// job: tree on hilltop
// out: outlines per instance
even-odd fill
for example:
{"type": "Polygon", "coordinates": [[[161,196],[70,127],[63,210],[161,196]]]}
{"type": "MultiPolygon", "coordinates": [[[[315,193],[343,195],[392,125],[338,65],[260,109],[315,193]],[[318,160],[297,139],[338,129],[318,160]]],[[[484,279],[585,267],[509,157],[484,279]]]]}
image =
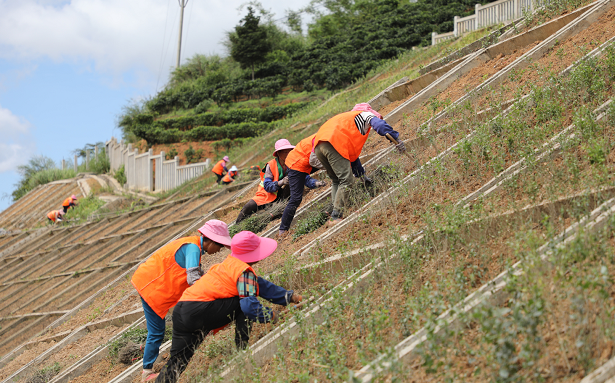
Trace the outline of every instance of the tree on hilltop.
{"type": "Polygon", "coordinates": [[[267,30],[264,26],[259,25],[260,17],[254,15],[254,11],[252,7],[248,7],[248,14],[242,19],[240,24],[235,27],[235,33],[230,34],[229,37],[231,44],[231,57],[240,64],[243,69],[247,68],[251,68],[252,72],[252,80],[254,80],[254,69],[255,65],[263,63],[267,54],[271,49],[271,43],[268,41],[267,30]]]}

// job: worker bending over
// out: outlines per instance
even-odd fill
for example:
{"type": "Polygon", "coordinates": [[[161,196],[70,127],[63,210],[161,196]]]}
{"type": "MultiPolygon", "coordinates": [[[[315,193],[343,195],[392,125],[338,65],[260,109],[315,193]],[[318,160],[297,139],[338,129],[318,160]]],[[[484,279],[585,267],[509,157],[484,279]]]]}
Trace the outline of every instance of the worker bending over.
{"type": "Polygon", "coordinates": [[[216,183],[220,184],[220,183],[225,172],[228,172],[228,169],[226,168],[226,164],[230,161],[228,156],[224,156],[223,159],[217,162],[212,169],[212,172],[217,175],[217,179],[216,183]]]}
{"type": "Polygon", "coordinates": [[[137,269],[131,281],[141,297],[148,333],[144,351],[143,362],[142,382],[151,381],[156,377],[152,372],[153,365],[159,353],[159,348],[164,337],[165,327],[165,317],[170,308],[175,306],[186,289],[202,277],[200,266],[202,253],[215,254],[223,247],[232,245],[227,225],[223,222],[218,220],[210,220],[198,230],[202,236],[194,236],[177,239],[159,249],[137,269]]]}
{"type": "Polygon", "coordinates": [[[69,208],[77,206],[77,199],[76,195],[71,195],[71,196],[64,200],[62,204],[64,214],[66,214],[69,209],[69,208]]]}
{"type": "Polygon", "coordinates": [[[286,164],[286,159],[288,155],[295,146],[291,145],[289,141],[285,139],[280,139],[275,144],[275,151],[272,153],[274,158],[267,163],[264,169],[260,174],[261,181],[257,189],[256,196],[246,203],[236,219],[236,224],[260,210],[264,209],[279,201],[286,199],[290,196],[290,190],[288,186],[284,187],[284,185],[288,185],[288,168],[286,164]]]}
{"type": "MultiPolygon", "coordinates": [[[[348,190],[354,182],[353,176],[360,177],[364,175],[365,171],[359,159],[360,154],[372,128],[381,136],[389,135],[399,142],[399,135],[382,117],[379,113],[373,110],[368,103],[356,104],[352,111],[339,114],[333,117],[323,124],[316,134],[313,142],[314,152],[326,170],[332,181],[331,199],[333,203],[333,210],[330,223],[334,224],[340,222],[343,218],[344,209],[348,200],[348,190]]],[[[405,147],[402,141],[396,147],[401,152],[405,151],[405,147]]]]}
{"type": "Polygon", "coordinates": [[[297,145],[288,155],[286,159],[286,163],[289,168],[288,175],[288,183],[290,187],[290,198],[288,203],[284,210],[282,217],[278,236],[281,238],[286,235],[294,218],[297,209],[302,202],[304,186],[312,189],[318,187],[326,186],[326,182],[318,181],[310,177],[310,174],[319,169],[322,169],[322,166],[314,154],[311,157],[312,149],[312,142],[315,136],[314,134],[300,141],[297,145]]]}
{"type": "Polygon", "coordinates": [[[155,382],[176,382],[206,335],[235,321],[235,341],[237,348],[244,349],[248,346],[250,326],[253,321],[264,323],[277,321],[279,314],[271,309],[262,306],[258,299],[260,297],[273,303],[285,306],[291,303],[298,303],[302,301],[302,297],[291,290],[288,291],[258,276],[252,266],[273,253],[278,246],[275,240],[258,236],[248,231],[242,231],[232,238],[231,253],[222,263],[212,266],[205,275],[185,291],[173,312],[173,329],[172,344],[169,359],[155,382]]]}
{"type": "Polygon", "coordinates": [[[63,210],[55,210],[53,211],[52,211],[47,214],[48,222],[52,224],[62,222],[62,217],[64,214],[63,210]]]}
{"type": "Polygon", "coordinates": [[[236,166],[232,166],[230,170],[228,172],[222,179],[223,184],[226,185],[230,184],[230,183],[234,182],[235,178],[238,174],[238,168],[237,170],[236,166]]]}

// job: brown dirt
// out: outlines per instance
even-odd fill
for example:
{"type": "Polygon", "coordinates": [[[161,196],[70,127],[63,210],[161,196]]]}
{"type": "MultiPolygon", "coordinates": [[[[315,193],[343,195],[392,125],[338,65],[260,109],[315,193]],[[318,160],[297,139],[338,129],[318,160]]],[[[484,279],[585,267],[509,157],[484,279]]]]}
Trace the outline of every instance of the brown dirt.
{"type": "Polygon", "coordinates": [[[125,370],[126,366],[120,363],[113,363],[107,358],[106,358],[95,364],[80,376],[73,379],[69,381],[72,383],[88,383],[96,381],[102,382],[111,380],[125,370]]]}
{"type": "Polygon", "coordinates": [[[44,342],[40,343],[33,347],[25,351],[21,354],[16,357],[12,360],[0,370],[0,379],[4,380],[9,376],[42,353],[57,343],[54,341],[49,342],[44,342]]]}

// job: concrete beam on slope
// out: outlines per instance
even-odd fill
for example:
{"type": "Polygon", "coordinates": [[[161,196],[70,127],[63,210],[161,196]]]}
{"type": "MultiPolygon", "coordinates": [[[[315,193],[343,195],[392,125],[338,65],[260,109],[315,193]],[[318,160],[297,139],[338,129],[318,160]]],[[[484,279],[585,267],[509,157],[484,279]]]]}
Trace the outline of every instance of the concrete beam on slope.
{"type": "Polygon", "coordinates": [[[612,358],[604,364],[583,378],[579,383],[615,383],[615,358],[612,358]]]}
{"type": "MultiPolygon", "coordinates": [[[[591,4],[582,14],[573,20],[564,27],[544,40],[532,49],[521,56],[478,86],[471,92],[466,94],[439,113],[427,121],[424,125],[429,126],[447,117],[450,111],[473,98],[494,87],[507,78],[511,71],[525,68],[532,62],[536,61],[546,53],[557,43],[565,40],[577,34],[586,28],[609,9],[614,3],[610,0],[599,0],[591,4]]],[[[549,23],[542,25],[546,27],[549,23]]],[[[509,39],[501,43],[506,43],[509,39]]]]}
{"type": "MultiPolygon", "coordinates": [[[[436,326],[432,333],[438,334],[444,330],[446,326],[450,326],[460,319],[457,313],[467,313],[473,310],[485,302],[490,301],[496,304],[504,301],[504,288],[510,275],[518,275],[522,272],[520,267],[522,260],[512,265],[511,272],[505,271],[484,285],[453,308],[446,311],[438,317],[437,322],[444,324],[436,326]]],[[[550,242],[540,247],[537,251],[543,261],[546,261],[548,255],[552,253],[552,247],[562,248],[571,242],[580,228],[585,228],[587,232],[595,232],[603,228],[611,215],[615,214],[615,199],[611,199],[592,211],[588,216],[570,226],[550,242]]],[[[394,359],[407,363],[411,362],[417,355],[415,353],[417,346],[425,340],[428,334],[427,329],[423,328],[396,345],[394,359]]],[[[385,356],[381,356],[351,376],[352,381],[370,382],[381,372],[387,369],[392,364],[385,356]]]]}
{"type": "Polygon", "coordinates": [[[471,97],[475,97],[491,87],[496,85],[509,75],[511,69],[523,69],[531,62],[527,59],[536,60],[546,53],[557,41],[561,41],[579,32],[586,27],[609,8],[608,0],[599,0],[589,7],[585,7],[578,11],[562,16],[522,34],[471,54],[465,61],[421,91],[387,115],[385,119],[391,124],[399,122],[405,114],[409,113],[428,99],[444,89],[458,78],[473,68],[500,54],[508,55],[520,47],[524,47],[542,39],[542,42],[518,58],[480,85],[473,91],[463,96],[433,118],[430,121],[438,121],[455,106],[460,105],[471,97]]]}

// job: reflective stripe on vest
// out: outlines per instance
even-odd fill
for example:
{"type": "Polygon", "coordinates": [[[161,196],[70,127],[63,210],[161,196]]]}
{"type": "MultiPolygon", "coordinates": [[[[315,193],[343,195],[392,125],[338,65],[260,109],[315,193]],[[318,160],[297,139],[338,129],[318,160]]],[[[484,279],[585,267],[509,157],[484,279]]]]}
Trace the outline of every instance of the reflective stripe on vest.
{"type": "Polygon", "coordinates": [[[164,246],[155,252],[146,262],[139,266],[132,278],[131,282],[141,296],[158,316],[164,318],[170,308],[176,304],[184,291],[188,288],[186,269],[182,268],[175,260],[175,254],[183,244],[194,243],[201,249],[201,236],[193,236],[178,239],[164,246]]]}
{"type": "Polygon", "coordinates": [[[222,174],[224,171],[225,160],[221,160],[212,168],[212,172],[216,173],[214,174],[222,175],[222,174]]]}
{"type": "Polygon", "coordinates": [[[369,126],[365,135],[361,134],[355,122],[355,117],[363,112],[360,111],[352,111],[339,114],[333,117],[322,125],[316,134],[314,145],[315,148],[320,142],[325,141],[329,142],[341,156],[352,162],[358,158],[367,139],[371,130],[369,126]]]}
{"type": "Polygon", "coordinates": [[[288,167],[290,169],[309,174],[312,172],[312,167],[309,163],[309,157],[312,150],[312,139],[316,136],[314,134],[300,141],[292,151],[288,155],[286,159],[286,164],[288,167]]]}
{"type": "MultiPolygon", "coordinates": [[[[224,299],[238,296],[237,285],[238,280],[244,271],[249,270],[256,274],[252,268],[246,263],[230,255],[222,262],[212,266],[207,273],[186,290],[185,290],[179,301],[190,301],[207,302],[219,299],[224,299]]],[[[257,296],[258,294],[258,284],[257,286],[257,296]]]]}
{"type": "MultiPolygon", "coordinates": [[[[273,202],[277,197],[277,192],[273,193],[267,192],[264,187],[264,171],[261,174],[261,180],[254,198],[253,199],[256,203],[259,206],[273,202]]],[[[271,170],[273,177],[273,181],[279,181],[279,171],[281,167],[278,162],[276,158],[274,158],[267,164],[271,170]],[[280,166],[280,168],[277,167],[280,166]]]]}

